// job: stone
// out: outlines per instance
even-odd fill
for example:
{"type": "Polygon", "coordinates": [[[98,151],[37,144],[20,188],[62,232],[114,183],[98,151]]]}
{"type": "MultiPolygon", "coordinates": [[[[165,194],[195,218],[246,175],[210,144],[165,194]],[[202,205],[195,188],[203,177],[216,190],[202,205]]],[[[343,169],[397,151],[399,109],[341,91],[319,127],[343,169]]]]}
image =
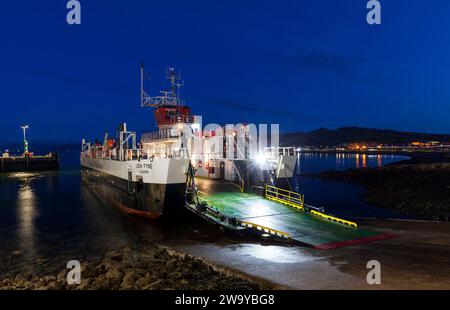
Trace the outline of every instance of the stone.
{"type": "Polygon", "coordinates": [[[171,258],[173,259],[168,260],[165,265],[167,266],[165,267],[171,268],[177,265],[177,259],[175,258],[171,258]]]}
{"type": "Polygon", "coordinates": [[[122,279],[122,278],[124,275],[124,273],[120,271],[117,267],[112,267],[108,269],[108,270],[105,274],[105,275],[107,279],[122,279]]]}
{"type": "Polygon", "coordinates": [[[67,281],[67,275],[66,271],[60,271],[62,272],[58,273],[57,278],[58,281],[67,281]]]}
{"type": "Polygon", "coordinates": [[[142,288],[145,287],[149,283],[147,278],[143,277],[139,279],[135,282],[135,286],[138,288],[142,288]]]}
{"type": "Polygon", "coordinates": [[[117,250],[112,250],[114,251],[110,251],[105,254],[105,257],[109,258],[109,259],[117,261],[121,261],[122,260],[124,255],[120,252],[117,250]]]}
{"type": "Polygon", "coordinates": [[[79,287],[80,290],[85,290],[90,288],[92,281],[91,279],[84,279],[84,280],[82,279],[80,284],[79,287]]]}
{"type": "Polygon", "coordinates": [[[148,290],[155,289],[156,289],[156,287],[163,281],[160,279],[157,280],[151,283],[144,287],[144,289],[148,290]]]}
{"type": "Polygon", "coordinates": [[[110,283],[109,279],[107,279],[105,275],[100,275],[94,280],[90,288],[94,290],[102,290],[109,289],[110,287],[110,283]]]}
{"type": "Polygon", "coordinates": [[[126,288],[132,288],[139,277],[139,275],[136,271],[132,270],[128,271],[127,271],[124,276],[122,282],[121,287],[126,288]]]}
{"type": "Polygon", "coordinates": [[[180,285],[185,286],[187,286],[189,283],[190,282],[185,279],[182,279],[179,281],[180,285]]]}
{"type": "Polygon", "coordinates": [[[95,277],[99,275],[105,273],[105,266],[102,264],[98,262],[92,262],[88,264],[89,263],[83,262],[85,263],[81,263],[81,277],[84,278],[90,278],[95,277]]]}
{"type": "Polygon", "coordinates": [[[54,281],[56,281],[56,277],[54,276],[45,276],[43,279],[44,282],[48,283],[54,281]]]}

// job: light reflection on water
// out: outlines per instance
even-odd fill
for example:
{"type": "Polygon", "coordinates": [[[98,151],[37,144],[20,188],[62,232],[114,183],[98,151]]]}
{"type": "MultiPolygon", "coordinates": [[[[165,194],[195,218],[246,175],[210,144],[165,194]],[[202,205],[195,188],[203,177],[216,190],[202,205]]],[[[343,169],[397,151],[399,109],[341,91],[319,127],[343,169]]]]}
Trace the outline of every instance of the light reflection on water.
{"type": "Polygon", "coordinates": [[[297,156],[296,174],[309,173],[318,173],[330,170],[345,170],[355,168],[357,169],[362,168],[371,168],[380,167],[403,160],[407,159],[409,158],[405,156],[374,154],[359,154],[337,153],[299,153],[297,156]]]}
{"type": "Polygon", "coordinates": [[[36,195],[33,189],[30,184],[32,181],[28,179],[22,179],[17,195],[17,211],[18,235],[20,247],[22,251],[26,251],[34,253],[35,243],[35,220],[38,215],[38,211],[36,209],[36,195]]]}
{"type": "Polygon", "coordinates": [[[295,191],[305,194],[305,202],[316,207],[324,207],[327,212],[344,217],[367,217],[390,218],[410,218],[394,211],[379,209],[365,202],[362,197],[365,191],[361,185],[353,183],[325,180],[315,177],[308,177],[308,175],[333,170],[342,170],[380,167],[409,158],[405,156],[373,154],[323,153],[298,153],[296,170],[292,181],[292,185],[295,191]]]}

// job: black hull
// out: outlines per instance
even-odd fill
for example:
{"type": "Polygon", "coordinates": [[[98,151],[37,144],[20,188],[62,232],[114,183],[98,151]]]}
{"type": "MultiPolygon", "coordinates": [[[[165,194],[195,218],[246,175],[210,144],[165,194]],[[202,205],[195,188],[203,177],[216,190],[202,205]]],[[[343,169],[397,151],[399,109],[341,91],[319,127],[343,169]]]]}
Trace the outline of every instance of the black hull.
{"type": "Polygon", "coordinates": [[[132,182],[95,170],[86,167],[82,167],[82,178],[87,183],[88,187],[120,209],[125,212],[131,214],[152,219],[158,218],[164,215],[164,217],[178,214],[183,211],[185,195],[186,184],[151,184],[139,182],[132,182]]]}

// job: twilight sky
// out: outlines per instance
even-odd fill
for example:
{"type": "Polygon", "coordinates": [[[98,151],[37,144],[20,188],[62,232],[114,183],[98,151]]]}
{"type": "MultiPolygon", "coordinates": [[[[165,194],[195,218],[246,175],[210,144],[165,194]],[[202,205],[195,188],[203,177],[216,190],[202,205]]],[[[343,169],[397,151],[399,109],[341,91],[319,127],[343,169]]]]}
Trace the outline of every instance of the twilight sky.
{"type": "Polygon", "coordinates": [[[139,105],[139,64],[142,60],[151,79],[147,84],[147,91],[154,95],[165,86],[164,73],[165,65],[175,65],[181,72],[186,84],[181,93],[195,114],[202,114],[205,122],[226,123],[250,122],[257,123],[280,123],[282,131],[305,131],[322,127],[335,128],[348,125],[450,134],[450,0],[419,1],[395,0],[382,0],[382,25],[371,26],[366,23],[366,0],[271,0],[137,1],[80,0],[82,6],[81,25],[67,25],[66,20],[66,0],[27,1],[5,1],[0,8],[0,68],[1,142],[21,141],[19,124],[30,124],[29,134],[32,141],[79,141],[82,137],[101,138],[105,130],[112,132],[119,122],[126,121],[129,127],[139,132],[154,130],[153,114],[150,108],[141,109],[139,105]]]}

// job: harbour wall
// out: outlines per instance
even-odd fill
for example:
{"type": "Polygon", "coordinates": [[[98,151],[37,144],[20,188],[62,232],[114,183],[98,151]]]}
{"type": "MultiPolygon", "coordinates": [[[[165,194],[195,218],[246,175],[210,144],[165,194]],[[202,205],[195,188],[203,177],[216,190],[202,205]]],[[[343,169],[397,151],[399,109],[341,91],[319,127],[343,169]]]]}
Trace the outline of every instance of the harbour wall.
{"type": "Polygon", "coordinates": [[[54,153],[50,153],[49,155],[41,156],[32,156],[8,157],[0,157],[0,173],[17,172],[39,171],[50,170],[59,170],[59,163],[58,154],[54,153]]]}

